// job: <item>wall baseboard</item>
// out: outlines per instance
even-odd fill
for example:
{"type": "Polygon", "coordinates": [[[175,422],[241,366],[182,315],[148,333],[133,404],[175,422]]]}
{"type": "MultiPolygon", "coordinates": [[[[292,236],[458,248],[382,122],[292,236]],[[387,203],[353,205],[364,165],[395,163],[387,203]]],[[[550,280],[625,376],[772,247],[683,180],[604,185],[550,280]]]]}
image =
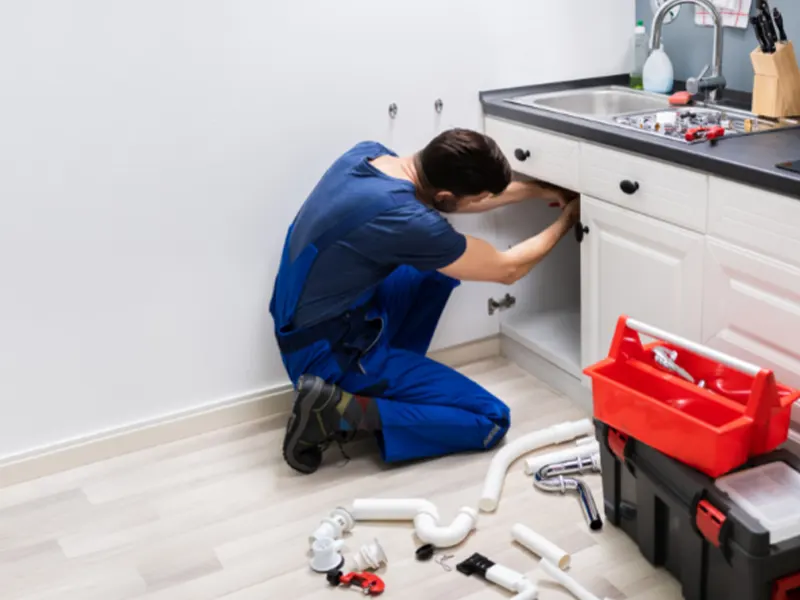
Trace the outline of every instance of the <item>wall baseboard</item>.
{"type": "MultiPolygon", "coordinates": [[[[286,383],[222,401],[127,426],[56,444],[0,459],[0,488],[35,479],[159,445],[165,444],[219,429],[289,413],[294,394],[291,385],[286,383]]],[[[500,355],[499,335],[489,338],[433,352],[430,357],[453,368],[500,355]]]]}

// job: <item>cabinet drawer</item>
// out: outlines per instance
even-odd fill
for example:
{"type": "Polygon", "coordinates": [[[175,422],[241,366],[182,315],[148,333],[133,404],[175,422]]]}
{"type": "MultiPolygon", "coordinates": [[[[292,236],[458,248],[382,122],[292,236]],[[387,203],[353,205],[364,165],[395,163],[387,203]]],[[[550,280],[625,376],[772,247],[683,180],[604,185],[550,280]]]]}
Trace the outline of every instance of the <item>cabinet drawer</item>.
{"type": "Polygon", "coordinates": [[[514,171],[538,179],[573,190],[578,190],[579,141],[567,137],[551,134],[532,128],[493,118],[485,118],[485,133],[496,141],[508,159],[514,171]]]}
{"type": "Polygon", "coordinates": [[[705,232],[706,224],[708,193],[708,177],[704,174],[667,164],[648,157],[642,157],[587,143],[581,143],[580,192],[587,194],[640,213],[699,232],[705,232]]]}
{"type": "Polygon", "coordinates": [[[709,233],[714,237],[732,242],[768,256],[796,265],[800,265],[800,199],[795,199],[718,178],[712,177],[710,181],[709,218],[709,233]]]}

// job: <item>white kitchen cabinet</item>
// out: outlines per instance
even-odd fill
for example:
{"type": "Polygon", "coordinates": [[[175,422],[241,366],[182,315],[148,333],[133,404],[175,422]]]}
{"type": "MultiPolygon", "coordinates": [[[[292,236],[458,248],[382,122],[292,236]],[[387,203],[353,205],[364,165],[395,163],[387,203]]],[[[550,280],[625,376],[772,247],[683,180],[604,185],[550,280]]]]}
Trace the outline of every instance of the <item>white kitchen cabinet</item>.
{"type": "Polygon", "coordinates": [[[582,199],[582,224],[585,228],[585,236],[581,246],[581,306],[582,366],[587,366],[606,356],[619,316],[626,315],[693,340],[699,340],[701,336],[704,237],[696,233],[601,201],[585,195],[582,199]]]}
{"type": "Polygon", "coordinates": [[[794,387],[800,387],[800,268],[795,267],[715,239],[706,241],[703,325],[703,340],[707,345],[774,371],[779,381],[794,387]]]}
{"type": "MultiPolygon", "coordinates": [[[[514,306],[500,312],[500,332],[528,349],[577,380],[580,376],[580,248],[574,236],[569,235],[560,241],[556,248],[525,277],[513,285],[503,289],[500,295],[510,293],[515,300],[514,306]]],[[[495,218],[501,249],[505,249],[541,232],[548,227],[558,218],[559,210],[550,207],[544,201],[530,201],[504,208],[496,211],[495,218]]]]}

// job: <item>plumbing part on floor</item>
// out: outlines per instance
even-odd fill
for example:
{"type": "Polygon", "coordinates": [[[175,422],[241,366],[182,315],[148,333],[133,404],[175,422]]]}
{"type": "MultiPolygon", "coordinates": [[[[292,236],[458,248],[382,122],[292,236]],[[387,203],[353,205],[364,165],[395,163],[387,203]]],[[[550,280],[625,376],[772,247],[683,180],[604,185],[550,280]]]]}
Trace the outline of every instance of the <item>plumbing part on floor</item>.
{"type": "Polygon", "coordinates": [[[589,457],[583,457],[546,465],[539,470],[534,476],[534,484],[538,489],[548,492],[566,494],[568,490],[575,492],[578,496],[584,515],[591,530],[596,532],[602,528],[603,522],[590,489],[584,482],[576,478],[566,476],[589,472],[600,472],[600,454],[594,454],[589,457]]]}
{"type": "Polygon", "coordinates": [[[427,500],[419,499],[356,499],[353,504],[351,514],[356,521],[413,521],[417,537],[424,543],[431,544],[437,548],[448,548],[462,543],[471,532],[475,529],[478,515],[474,509],[467,507],[462,507],[453,522],[447,528],[439,525],[439,514],[435,506],[427,500]]]}
{"type": "Polygon", "coordinates": [[[384,550],[377,539],[375,539],[368,544],[363,545],[360,549],[358,553],[354,554],[353,558],[356,568],[360,571],[375,570],[388,563],[388,559],[384,550]]]}
{"type": "Polygon", "coordinates": [[[538,533],[523,525],[518,523],[513,526],[511,531],[512,537],[518,543],[543,560],[548,560],[562,570],[567,570],[571,562],[571,556],[565,551],[538,533]]]}
{"type": "Polygon", "coordinates": [[[338,507],[331,512],[330,516],[324,519],[309,538],[309,543],[313,544],[315,540],[327,538],[337,540],[342,538],[344,534],[352,530],[354,526],[354,520],[348,511],[340,507],[338,507]]]}
{"type": "Polygon", "coordinates": [[[506,474],[511,464],[520,457],[541,448],[565,442],[593,434],[594,430],[591,419],[583,419],[577,421],[562,423],[531,433],[506,444],[494,455],[488,470],[479,502],[479,509],[483,512],[494,512],[498,506],[506,474]]]}
{"type": "Polygon", "coordinates": [[[549,576],[557,582],[574,596],[578,600],[602,600],[590,592],[571,577],[562,571],[556,566],[548,560],[542,560],[539,565],[545,572],[549,576]]]}
{"type": "Polygon", "coordinates": [[[496,564],[481,554],[476,553],[456,566],[457,570],[466,576],[477,575],[509,591],[517,593],[511,600],[535,600],[538,596],[538,586],[523,575],[511,569],[496,564]]]}
{"type": "Polygon", "coordinates": [[[543,454],[533,456],[525,460],[525,473],[529,475],[533,475],[543,467],[549,464],[558,463],[567,460],[586,457],[590,457],[599,452],[599,441],[592,439],[586,442],[577,444],[577,447],[570,447],[543,454]]]}
{"type": "Polygon", "coordinates": [[[415,553],[416,560],[424,562],[432,559],[435,553],[435,547],[431,544],[425,544],[417,549],[415,553]]]}
{"type": "Polygon", "coordinates": [[[342,540],[334,540],[330,538],[323,538],[314,541],[311,546],[312,554],[310,561],[310,566],[312,570],[318,573],[326,573],[332,570],[338,570],[344,565],[344,559],[340,553],[343,545],[342,540]]]}
{"type": "Polygon", "coordinates": [[[453,570],[451,566],[447,564],[447,560],[448,561],[454,558],[454,555],[450,554],[439,555],[435,560],[435,562],[442,567],[444,571],[449,572],[453,570]]]}
{"type": "Polygon", "coordinates": [[[373,573],[359,572],[353,572],[344,574],[340,571],[334,571],[327,573],[327,581],[332,586],[347,586],[345,587],[355,586],[359,588],[364,595],[370,595],[374,596],[382,594],[385,590],[385,584],[383,580],[373,573]]]}

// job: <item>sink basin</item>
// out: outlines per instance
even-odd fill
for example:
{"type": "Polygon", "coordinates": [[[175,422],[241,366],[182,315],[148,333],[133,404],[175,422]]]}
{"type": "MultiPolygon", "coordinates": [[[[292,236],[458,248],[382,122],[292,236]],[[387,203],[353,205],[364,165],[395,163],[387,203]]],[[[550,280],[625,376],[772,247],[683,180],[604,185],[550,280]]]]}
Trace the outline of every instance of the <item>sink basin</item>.
{"type": "Polygon", "coordinates": [[[725,130],[725,137],[738,136],[790,127],[798,127],[798,121],[786,119],[779,121],[761,118],[747,112],[699,102],[691,107],[671,107],[667,96],[632,89],[620,86],[607,86],[511,97],[507,102],[589,120],[630,130],[634,130],[683,143],[699,143],[704,141],[704,136],[695,136],[688,132],[694,128],[706,128],[719,125],[725,130]]]}
{"type": "Polygon", "coordinates": [[[616,86],[603,87],[565,91],[543,94],[536,94],[511,98],[509,102],[587,118],[606,119],[621,115],[668,108],[669,104],[667,97],[616,86]]]}

